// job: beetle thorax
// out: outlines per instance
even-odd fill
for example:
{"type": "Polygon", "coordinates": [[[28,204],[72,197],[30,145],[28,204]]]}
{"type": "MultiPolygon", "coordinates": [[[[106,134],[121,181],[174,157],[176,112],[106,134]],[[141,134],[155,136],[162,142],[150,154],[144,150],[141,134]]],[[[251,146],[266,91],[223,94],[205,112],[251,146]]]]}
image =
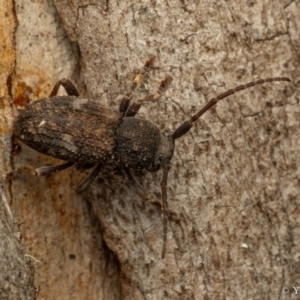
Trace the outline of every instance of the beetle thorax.
{"type": "Polygon", "coordinates": [[[115,139],[116,143],[116,147],[115,152],[117,160],[127,167],[135,169],[146,169],[150,171],[157,171],[160,167],[160,161],[162,156],[171,159],[174,149],[174,143],[173,139],[160,132],[157,126],[146,120],[130,117],[128,118],[124,118],[119,125],[116,131],[115,139]]]}
{"type": "Polygon", "coordinates": [[[160,132],[158,128],[149,121],[136,118],[133,117],[123,118],[116,131],[115,138],[116,146],[115,153],[118,159],[121,163],[127,167],[135,169],[144,169],[151,165],[158,147],[160,139],[160,132]]]}

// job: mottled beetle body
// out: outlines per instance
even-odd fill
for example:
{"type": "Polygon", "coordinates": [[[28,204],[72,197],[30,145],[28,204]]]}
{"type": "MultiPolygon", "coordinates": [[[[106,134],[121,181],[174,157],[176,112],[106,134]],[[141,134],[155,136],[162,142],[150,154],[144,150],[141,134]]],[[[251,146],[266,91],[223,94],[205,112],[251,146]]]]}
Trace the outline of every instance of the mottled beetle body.
{"type": "MultiPolygon", "coordinates": [[[[129,105],[132,92],[142,80],[143,75],[152,64],[153,58],[150,58],[146,63],[141,74],[137,75],[127,95],[122,98],[120,105],[119,112],[115,112],[110,109],[90,100],[80,98],[77,90],[71,82],[65,79],[61,80],[55,85],[49,98],[38,100],[28,105],[20,113],[15,121],[13,130],[14,136],[32,148],[43,153],[67,161],[59,165],[42,167],[35,169],[35,175],[45,175],[62,170],[76,163],[96,166],[87,178],[83,180],[77,188],[78,193],[84,191],[96,177],[100,171],[102,165],[108,160],[115,160],[122,165],[129,180],[139,195],[147,200],[148,196],[142,186],[132,175],[130,169],[146,169],[150,171],[157,171],[162,168],[163,174],[161,184],[163,221],[163,249],[162,256],[164,257],[166,249],[168,211],[167,198],[167,181],[170,164],[174,151],[174,141],[188,132],[196,120],[219,101],[235,93],[258,84],[276,81],[291,81],[284,77],[261,79],[232,89],[212,99],[200,110],[188,120],[183,123],[171,134],[161,133],[157,126],[146,120],[135,118],[135,116],[144,101],[156,101],[171,81],[170,75],[163,79],[156,93],[147,96],[129,105]],[[64,87],[69,96],[56,96],[60,85],[64,87]]],[[[4,174],[4,178],[16,173],[21,169],[4,174]]]]}
{"type": "Polygon", "coordinates": [[[149,121],[132,117],[122,119],[122,115],[92,101],[71,96],[57,96],[50,99],[47,98],[39,100],[27,105],[15,120],[13,131],[14,136],[27,145],[36,150],[42,153],[56,158],[74,163],[87,164],[92,164],[103,163],[108,160],[116,159],[126,167],[134,169],[146,169],[150,171],[157,171],[155,156],[160,144],[165,138],[158,128],[149,121]]]}
{"type": "Polygon", "coordinates": [[[22,112],[18,115],[14,124],[13,133],[18,139],[32,148],[44,154],[64,160],[76,163],[98,163],[111,158],[114,153],[115,146],[115,132],[120,121],[121,117],[120,113],[114,112],[110,109],[94,102],[72,96],[61,96],[48,99],[44,99],[38,100],[26,106],[22,112]]]}

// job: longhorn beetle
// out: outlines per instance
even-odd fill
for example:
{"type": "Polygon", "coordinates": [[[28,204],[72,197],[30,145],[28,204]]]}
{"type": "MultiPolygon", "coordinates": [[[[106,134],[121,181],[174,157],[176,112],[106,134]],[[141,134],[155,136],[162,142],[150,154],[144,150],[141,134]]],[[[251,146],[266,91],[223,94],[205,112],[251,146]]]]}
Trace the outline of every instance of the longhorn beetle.
{"type": "Polygon", "coordinates": [[[183,123],[171,134],[162,133],[157,127],[149,121],[135,117],[143,102],[158,100],[171,81],[171,77],[167,76],[161,82],[158,91],[130,104],[132,93],[152,65],[154,57],[150,57],[146,62],[142,70],[134,79],[130,89],[121,100],[118,113],[89,99],[81,99],[76,88],[68,79],[63,79],[57,82],[52,91],[49,98],[41,99],[27,105],[18,115],[13,125],[13,135],[28,146],[42,153],[66,161],[61,164],[53,166],[46,166],[35,169],[25,167],[3,174],[3,178],[10,178],[21,172],[29,172],[40,176],[63,170],[74,164],[79,164],[95,166],[94,170],[77,186],[77,192],[82,192],[89,186],[99,173],[102,165],[109,160],[115,160],[122,165],[129,180],[137,192],[142,198],[147,199],[148,195],[140,184],[131,173],[131,169],[145,169],[152,172],[162,169],[161,193],[162,201],[163,229],[163,244],[162,257],[165,256],[166,248],[168,213],[167,194],[167,181],[170,164],[174,151],[174,141],[188,132],[196,121],[207,111],[221,100],[235,93],[260,84],[277,81],[292,81],[287,77],[279,77],[262,79],[242,85],[227,91],[210,100],[207,104],[189,119],[183,123]],[[64,87],[69,96],[56,96],[60,86],[64,87]]]}

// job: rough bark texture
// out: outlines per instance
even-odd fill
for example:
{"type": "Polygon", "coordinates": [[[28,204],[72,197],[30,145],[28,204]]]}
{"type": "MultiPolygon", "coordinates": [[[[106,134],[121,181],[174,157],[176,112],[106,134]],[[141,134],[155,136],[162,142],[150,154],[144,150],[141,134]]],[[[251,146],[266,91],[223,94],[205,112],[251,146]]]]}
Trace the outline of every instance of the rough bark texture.
{"type": "MultiPolygon", "coordinates": [[[[39,8],[44,17],[30,30],[31,40],[25,34],[26,26],[19,26],[17,33],[17,59],[15,91],[22,81],[33,90],[33,96],[40,97],[49,93],[54,82],[66,75],[78,83],[83,95],[118,110],[118,95],[125,93],[138,69],[142,67],[149,54],[156,55],[156,69],[149,73],[142,85],[133,95],[137,98],[156,90],[159,84],[158,80],[168,74],[173,77],[173,84],[157,103],[145,104],[139,114],[170,133],[211,98],[237,85],[261,78],[276,76],[289,76],[294,84],[279,83],[269,84],[244,91],[225,100],[201,118],[187,135],[177,141],[168,184],[169,207],[172,212],[169,228],[166,258],[161,260],[162,240],[162,222],[160,207],[144,202],[131,187],[118,166],[107,166],[89,190],[81,196],[75,195],[74,189],[84,174],[74,168],[47,178],[31,178],[25,175],[12,181],[13,212],[19,222],[25,222],[20,227],[28,252],[43,263],[36,264],[35,284],[40,287],[39,299],[293,299],[297,297],[293,288],[299,286],[300,247],[299,238],[300,170],[299,166],[300,128],[299,86],[300,78],[300,1],[274,0],[250,1],[97,1],[56,0],[55,5],[63,23],[59,23],[56,11],[49,1],[15,1],[19,23],[28,19],[19,17],[29,8],[39,8]],[[82,77],[78,77],[79,63],[74,44],[68,42],[62,27],[70,40],[78,45],[82,77]]],[[[15,166],[27,163],[37,166],[55,162],[23,146],[22,154],[14,158],[15,166]]],[[[161,173],[153,174],[135,174],[155,200],[159,199],[161,173]]]]}
{"type": "MultiPolygon", "coordinates": [[[[8,188],[7,190],[1,181],[0,190],[1,195],[0,208],[0,300],[13,299],[35,299],[36,291],[34,287],[34,270],[32,264],[26,255],[20,232],[10,206],[14,200],[8,188]]],[[[15,63],[14,35],[16,24],[13,1],[0,1],[0,39],[1,51],[0,66],[1,72],[0,77],[1,117],[1,131],[0,146],[1,152],[0,169],[3,170],[9,166],[10,158],[10,140],[11,118],[8,118],[11,114],[9,87],[15,63]]]]}

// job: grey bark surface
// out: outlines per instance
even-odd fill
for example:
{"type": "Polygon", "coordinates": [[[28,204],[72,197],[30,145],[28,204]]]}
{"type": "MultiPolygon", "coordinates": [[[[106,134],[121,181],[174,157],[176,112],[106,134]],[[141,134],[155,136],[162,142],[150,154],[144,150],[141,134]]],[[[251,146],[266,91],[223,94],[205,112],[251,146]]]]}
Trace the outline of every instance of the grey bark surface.
{"type": "MultiPolygon", "coordinates": [[[[34,48],[42,47],[44,56],[25,56],[17,61],[16,73],[34,89],[36,98],[49,94],[51,87],[59,77],[70,77],[78,84],[83,95],[117,110],[119,102],[118,95],[126,93],[135,75],[151,53],[155,55],[157,68],[150,72],[133,96],[138,98],[156,90],[160,79],[169,73],[173,78],[173,83],[158,102],[145,104],[137,115],[152,121],[161,129],[170,133],[213,97],[233,87],[256,79],[277,76],[287,76],[293,80],[293,84],[279,83],[267,84],[244,91],[221,102],[198,121],[188,134],[176,141],[176,147],[168,182],[168,198],[171,212],[166,257],[161,260],[162,240],[162,221],[160,207],[144,201],[137,195],[118,166],[106,166],[90,189],[80,197],[74,193],[77,184],[86,173],[73,168],[47,178],[31,178],[23,175],[12,182],[13,214],[26,224],[20,227],[27,250],[43,264],[36,264],[35,284],[40,287],[39,299],[286,299],[297,299],[293,287],[299,285],[300,244],[299,225],[300,134],[299,130],[300,34],[300,1],[294,1],[101,1],[87,1],[63,0],[54,2],[62,22],[60,24],[54,6],[37,0],[47,16],[53,14],[56,31],[47,34],[47,24],[37,24],[39,34],[32,32],[32,41],[26,39],[21,43],[26,26],[19,26],[17,33],[17,54],[22,55],[30,53],[30,43],[35,42],[34,48]],[[48,63],[42,69],[43,57],[48,63]],[[58,41],[55,48],[51,39],[58,41]]],[[[160,199],[161,171],[155,174],[135,172],[136,176],[154,200],[160,199]]],[[[14,159],[15,166],[27,163],[38,166],[56,162],[23,146],[22,154],[14,159]]],[[[17,15],[32,2],[16,1],[17,15]]]]}

